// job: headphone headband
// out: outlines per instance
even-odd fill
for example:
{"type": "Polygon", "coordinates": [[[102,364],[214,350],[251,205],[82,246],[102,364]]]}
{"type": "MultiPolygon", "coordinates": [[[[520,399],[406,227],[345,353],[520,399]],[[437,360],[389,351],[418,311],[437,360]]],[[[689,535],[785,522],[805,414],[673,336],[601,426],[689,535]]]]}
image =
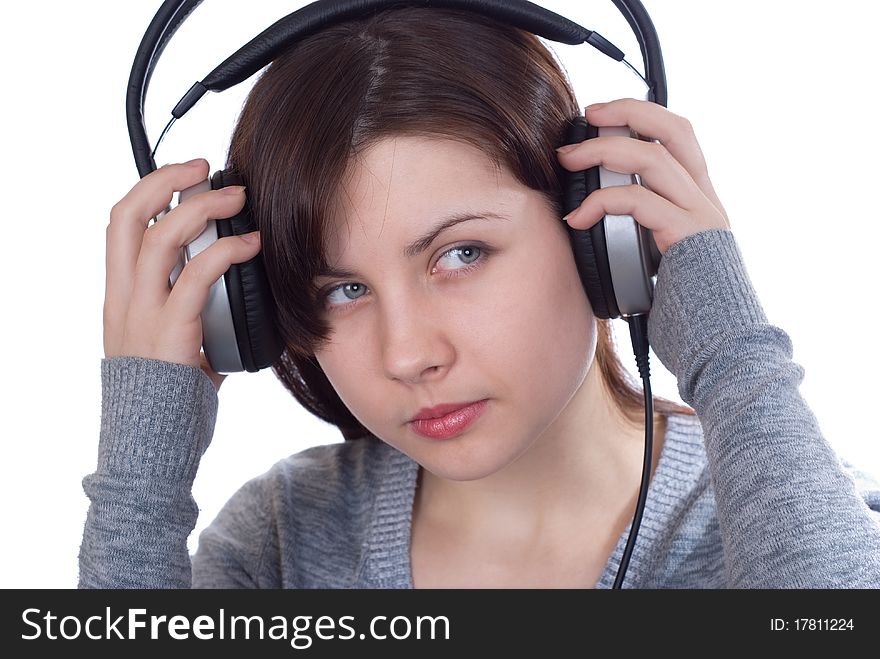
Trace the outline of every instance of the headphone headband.
{"type": "MultiPolygon", "coordinates": [[[[319,0],[297,10],[276,22],[228,57],[201,81],[195,83],[173,109],[172,114],[175,119],[182,117],[207,91],[223,91],[245,80],[269,64],[279,53],[295,42],[331,24],[370,15],[388,7],[438,7],[470,10],[551,40],[570,45],[588,43],[619,62],[624,59],[624,53],[599,34],[527,0],[319,0]]],[[[153,71],[165,47],[180,26],[203,0],[165,0],[151,22],[142,39],[131,70],[126,96],[126,117],[135,160],[141,178],[156,169],[145,127],[144,110],[146,94],[153,71]]],[[[648,100],[667,106],[666,75],[657,35],[652,22],[640,0],[611,0],[625,17],[639,42],[645,67],[645,80],[649,87],[648,100]]]]}

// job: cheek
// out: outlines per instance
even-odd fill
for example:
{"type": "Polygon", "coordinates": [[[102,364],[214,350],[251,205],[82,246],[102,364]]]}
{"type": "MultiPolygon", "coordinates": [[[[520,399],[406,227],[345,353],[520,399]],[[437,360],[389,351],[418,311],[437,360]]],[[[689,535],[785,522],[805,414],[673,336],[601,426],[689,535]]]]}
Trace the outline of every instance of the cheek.
{"type": "Polygon", "coordinates": [[[538,397],[551,399],[572,394],[583,381],[591,363],[595,341],[595,319],[579,278],[566,234],[548,239],[544,245],[533,245],[529,256],[516,260],[517,269],[503,274],[496,283],[497,290],[505,287],[509,294],[497,298],[486,318],[491,319],[492,334],[485,339],[488,350],[496,355],[496,363],[502,364],[510,386],[526,389],[538,397]],[[544,258],[534,258],[538,254],[544,254],[544,258]]]}
{"type": "Polygon", "coordinates": [[[370,397],[371,392],[376,391],[374,387],[364,386],[366,374],[364,370],[365,364],[356,359],[358,352],[345,349],[345,344],[337,344],[331,343],[327,349],[315,353],[316,360],[321,367],[340,399],[361,423],[369,427],[369,421],[362,418],[357,414],[358,410],[380,409],[370,397]]]}

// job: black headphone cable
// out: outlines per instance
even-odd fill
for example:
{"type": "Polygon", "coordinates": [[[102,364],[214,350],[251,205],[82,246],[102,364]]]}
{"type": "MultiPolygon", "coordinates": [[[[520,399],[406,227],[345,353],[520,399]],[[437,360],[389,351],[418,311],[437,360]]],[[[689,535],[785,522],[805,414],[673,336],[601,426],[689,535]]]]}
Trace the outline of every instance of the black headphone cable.
{"type": "Polygon", "coordinates": [[[641,484],[636,509],[629,536],[623,553],[614,584],[613,589],[621,588],[640,525],[648,489],[652,461],[653,427],[653,399],[650,386],[649,347],[647,326],[648,314],[643,314],[629,316],[623,316],[629,325],[631,339],[638,369],[642,379],[645,399],[645,422],[646,426],[645,447],[641,484]]]}

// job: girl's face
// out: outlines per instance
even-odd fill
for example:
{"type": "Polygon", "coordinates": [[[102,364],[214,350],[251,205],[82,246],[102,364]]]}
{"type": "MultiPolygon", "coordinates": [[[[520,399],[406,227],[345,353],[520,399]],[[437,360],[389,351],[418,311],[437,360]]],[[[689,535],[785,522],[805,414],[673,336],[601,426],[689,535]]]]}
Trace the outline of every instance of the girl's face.
{"type": "Polygon", "coordinates": [[[316,358],[343,402],[363,426],[437,476],[454,480],[477,480],[503,469],[542,437],[549,441],[566,426],[565,417],[593,362],[596,322],[579,279],[565,226],[538,193],[518,183],[506,168],[499,175],[488,157],[472,146],[449,140],[400,137],[375,144],[356,164],[344,186],[340,228],[328,238],[328,262],[346,275],[318,278],[332,335],[316,358]],[[430,439],[415,433],[408,423],[422,407],[489,399],[481,416],[465,432],[448,439],[430,439]],[[462,222],[427,240],[420,240],[451,215],[488,215],[462,222]]]}

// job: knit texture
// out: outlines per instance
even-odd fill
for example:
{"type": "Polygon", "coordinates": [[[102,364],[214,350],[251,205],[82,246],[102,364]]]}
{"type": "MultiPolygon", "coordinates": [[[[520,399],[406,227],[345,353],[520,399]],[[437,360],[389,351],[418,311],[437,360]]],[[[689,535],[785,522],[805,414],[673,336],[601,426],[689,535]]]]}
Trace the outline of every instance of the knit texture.
{"type": "MultiPolygon", "coordinates": [[[[680,396],[698,416],[670,415],[662,452],[647,495],[645,508],[623,588],[880,588],[880,485],[874,477],[841,460],[822,434],[815,417],[798,391],[805,369],[792,361],[792,340],[782,329],[769,324],[748,276],[735,238],[730,230],[708,230],[671,245],[660,264],[648,326],[652,351],[677,379],[680,396]]],[[[212,437],[218,408],[218,395],[206,374],[196,367],[134,357],[102,359],[102,416],[97,469],[82,480],[90,504],[79,557],[81,588],[413,588],[409,550],[418,463],[375,437],[312,447],[287,458],[242,486],[200,536],[197,553],[191,557],[185,544],[198,519],[191,489],[200,460],[212,437]]],[[[628,526],[617,542],[595,587],[611,589],[630,530],[628,526]]]]}

